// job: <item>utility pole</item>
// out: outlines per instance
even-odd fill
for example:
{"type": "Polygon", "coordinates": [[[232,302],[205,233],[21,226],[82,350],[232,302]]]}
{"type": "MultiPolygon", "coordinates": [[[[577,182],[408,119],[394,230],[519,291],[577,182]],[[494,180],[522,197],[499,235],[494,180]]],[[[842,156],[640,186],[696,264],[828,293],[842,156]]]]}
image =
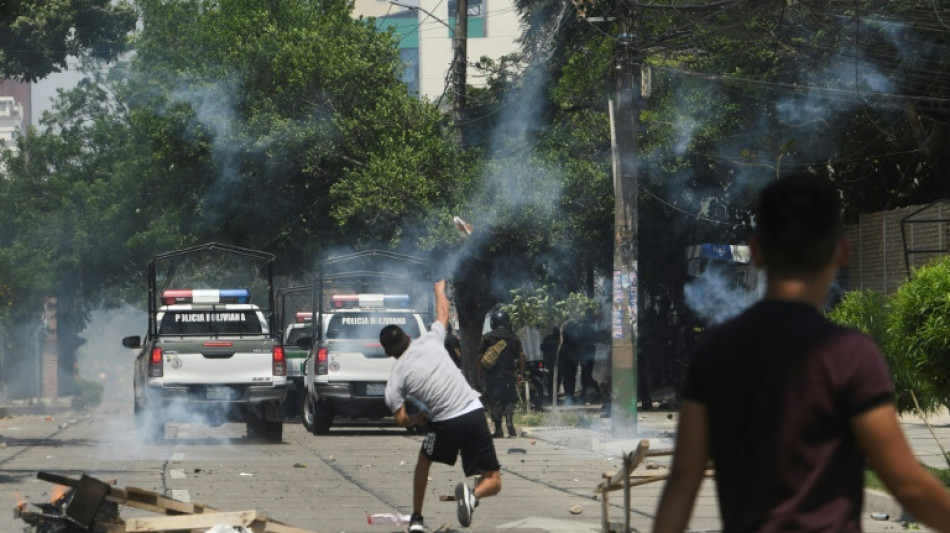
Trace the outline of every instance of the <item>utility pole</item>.
{"type": "Polygon", "coordinates": [[[456,18],[453,39],[454,56],[453,63],[453,120],[458,130],[457,135],[461,141],[463,138],[460,127],[464,119],[466,103],[467,32],[468,24],[467,18],[468,0],[457,0],[456,18]]]}
{"type": "Polygon", "coordinates": [[[620,34],[617,39],[616,52],[617,81],[616,100],[610,104],[615,198],[615,227],[612,320],[611,424],[613,433],[618,436],[637,435],[637,345],[639,308],[637,173],[638,161],[637,144],[638,116],[641,104],[640,66],[635,49],[636,43],[632,13],[625,13],[619,20],[620,34]]]}

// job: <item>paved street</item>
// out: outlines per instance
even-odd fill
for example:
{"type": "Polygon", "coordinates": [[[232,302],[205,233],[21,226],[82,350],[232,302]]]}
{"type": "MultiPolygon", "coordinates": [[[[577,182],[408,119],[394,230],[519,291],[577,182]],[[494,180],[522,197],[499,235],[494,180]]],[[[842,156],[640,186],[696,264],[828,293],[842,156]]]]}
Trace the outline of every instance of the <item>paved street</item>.
{"type": "MultiPolygon", "coordinates": [[[[243,425],[230,424],[215,428],[199,425],[170,425],[164,444],[140,445],[132,430],[131,408],[113,403],[89,413],[59,413],[52,415],[18,415],[0,419],[0,508],[15,506],[15,493],[34,502],[48,502],[51,484],[36,479],[37,470],[77,477],[84,473],[101,479],[115,478],[119,487],[137,487],[228,511],[257,510],[288,524],[320,532],[401,531],[401,526],[367,525],[366,513],[410,512],[411,476],[421,438],[392,425],[335,427],[330,436],[314,437],[293,421],[285,424],[283,444],[270,444],[245,440],[243,425]]],[[[470,531],[569,532],[599,531],[600,503],[591,492],[603,474],[618,467],[620,452],[632,450],[635,440],[615,440],[609,435],[609,419],[595,419],[588,429],[557,427],[529,428],[529,436],[495,441],[503,466],[503,495],[485,500],[477,510],[470,531]]],[[[445,530],[458,530],[454,502],[439,502],[439,495],[450,495],[462,476],[460,467],[433,466],[424,515],[431,530],[445,524],[445,530]]],[[[632,528],[648,532],[661,485],[657,483],[633,488],[632,528]]],[[[640,436],[650,438],[653,449],[671,446],[675,416],[654,412],[641,414],[640,436]]],[[[705,483],[690,526],[694,531],[714,531],[720,529],[712,481],[705,483]]],[[[912,443],[923,459],[931,463],[940,457],[935,442],[923,423],[914,418],[904,423],[912,443]]],[[[898,521],[879,522],[865,516],[866,531],[902,531],[898,521]]],[[[0,510],[0,531],[19,531],[26,525],[0,510]]],[[[622,520],[621,491],[611,494],[611,520],[622,520]]],[[[945,416],[932,421],[938,434],[950,440],[950,418],[945,416]]],[[[122,507],[122,517],[155,516],[148,512],[122,507]]],[[[895,519],[900,509],[888,510],[895,519]]],[[[662,457],[652,462],[662,468],[662,457]]]]}

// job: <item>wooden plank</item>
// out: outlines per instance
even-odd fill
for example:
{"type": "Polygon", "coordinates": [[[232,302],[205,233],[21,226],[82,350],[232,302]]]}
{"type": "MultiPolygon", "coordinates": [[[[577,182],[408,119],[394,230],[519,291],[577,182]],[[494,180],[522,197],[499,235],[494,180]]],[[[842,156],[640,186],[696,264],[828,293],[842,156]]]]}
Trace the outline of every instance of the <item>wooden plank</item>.
{"type": "Polygon", "coordinates": [[[92,531],[103,533],[126,533],[125,526],[124,522],[114,523],[110,523],[96,522],[93,526],[92,531]]]}
{"type": "MultiPolygon", "coordinates": [[[[652,475],[636,476],[630,476],[630,486],[638,486],[666,479],[669,477],[669,473],[652,475]]],[[[609,486],[603,489],[604,494],[611,491],[619,490],[623,488],[623,483],[619,483],[621,484],[609,486]]],[[[714,470],[706,470],[703,477],[710,477],[714,476],[714,470]]]]}
{"type": "Polygon", "coordinates": [[[169,515],[184,514],[200,514],[212,512],[220,512],[219,510],[208,506],[191,502],[184,502],[160,495],[154,492],[134,487],[129,487],[125,490],[124,499],[118,503],[130,506],[169,515]]]}
{"type": "Polygon", "coordinates": [[[219,524],[234,526],[251,527],[258,519],[256,511],[251,510],[247,511],[223,512],[213,512],[197,514],[151,517],[139,517],[126,520],[126,533],[166,532],[188,530],[200,528],[209,529],[219,524]]]}
{"type": "Polygon", "coordinates": [[[641,445],[637,449],[635,454],[630,454],[625,458],[624,465],[625,475],[622,476],[623,484],[624,511],[623,526],[624,524],[623,533],[630,532],[630,496],[631,486],[629,474],[634,471],[639,462],[643,457],[649,446],[648,441],[641,441],[641,445]]]}
{"type": "Polygon", "coordinates": [[[623,464],[622,468],[600,483],[594,490],[595,493],[607,490],[617,490],[607,488],[614,486],[621,487],[625,478],[629,476],[636,468],[644,458],[649,450],[649,440],[643,439],[638,444],[637,448],[632,452],[624,456],[623,464]]]}
{"type": "MultiPolygon", "coordinates": [[[[105,500],[139,509],[155,512],[167,516],[134,518],[123,524],[97,522],[92,529],[106,533],[124,533],[168,531],[197,531],[202,532],[215,525],[222,524],[247,527],[256,533],[318,533],[285,524],[252,511],[224,512],[208,506],[191,502],[184,502],[163,496],[155,492],[133,487],[123,489],[110,486],[105,500]]],[[[46,472],[37,472],[38,479],[69,487],[76,487],[80,480],[46,472]]]]}
{"type": "MultiPolygon", "coordinates": [[[[211,507],[190,502],[183,502],[169,498],[148,490],[132,487],[122,489],[111,485],[105,500],[136,508],[167,515],[188,514],[199,514],[207,512],[217,512],[218,510],[211,507]]],[[[46,481],[71,487],[77,487],[79,480],[46,472],[38,472],[37,478],[46,481]]]]}

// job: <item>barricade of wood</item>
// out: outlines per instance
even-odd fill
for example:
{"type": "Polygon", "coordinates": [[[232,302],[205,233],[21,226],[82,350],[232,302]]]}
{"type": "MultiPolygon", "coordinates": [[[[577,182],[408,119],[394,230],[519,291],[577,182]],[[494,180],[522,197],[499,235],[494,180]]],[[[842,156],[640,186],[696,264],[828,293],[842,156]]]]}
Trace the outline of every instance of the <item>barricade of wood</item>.
{"type": "MultiPolygon", "coordinates": [[[[602,474],[603,479],[593,491],[601,496],[601,513],[602,533],[610,533],[612,530],[609,518],[609,492],[623,489],[624,513],[622,532],[626,533],[630,531],[630,514],[631,488],[658,481],[666,480],[669,476],[669,471],[656,474],[635,474],[636,469],[647,457],[668,456],[673,454],[673,449],[655,450],[650,449],[649,440],[644,439],[639,442],[635,450],[623,455],[621,469],[616,472],[602,474]]],[[[708,468],[705,474],[707,477],[712,475],[712,470],[708,468]]]]}
{"type": "Polygon", "coordinates": [[[42,504],[38,513],[25,510],[25,505],[18,505],[15,515],[40,531],[86,531],[104,533],[128,533],[151,532],[182,533],[203,533],[219,524],[235,528],[242,527],[254,533],[317,533],[284,524],[253,510],[230,512],[218,510],[205,505],[171,499],[154,492],[132,487],[120,488],[84,474],[79,480],[46,472],[38,472],[38,479],[67,487],[71,494],[62,500],[62,506],[42,504]],[[150,511],[163,516],[121,519],[118,512],[119,505],[150,511]]]}

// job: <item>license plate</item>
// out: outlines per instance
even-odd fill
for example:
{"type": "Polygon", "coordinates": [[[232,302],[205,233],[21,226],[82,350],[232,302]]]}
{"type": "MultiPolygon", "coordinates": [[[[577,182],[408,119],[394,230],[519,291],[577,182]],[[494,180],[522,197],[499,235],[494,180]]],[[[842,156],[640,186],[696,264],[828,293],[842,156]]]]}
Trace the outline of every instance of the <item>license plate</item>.
{"type": "Polygon", "coordinates": [[[385,384],[371,383],[366,385],[366,396],[380,396],[384,395],[385,391],[385,384]]]}
{"type": "Polygon", "coordinates": [[[232,394],[232,389],[227,387],[208,387],[206,390],[206,398],[208,399],[223,400],[230,399],[232,394]]]}

